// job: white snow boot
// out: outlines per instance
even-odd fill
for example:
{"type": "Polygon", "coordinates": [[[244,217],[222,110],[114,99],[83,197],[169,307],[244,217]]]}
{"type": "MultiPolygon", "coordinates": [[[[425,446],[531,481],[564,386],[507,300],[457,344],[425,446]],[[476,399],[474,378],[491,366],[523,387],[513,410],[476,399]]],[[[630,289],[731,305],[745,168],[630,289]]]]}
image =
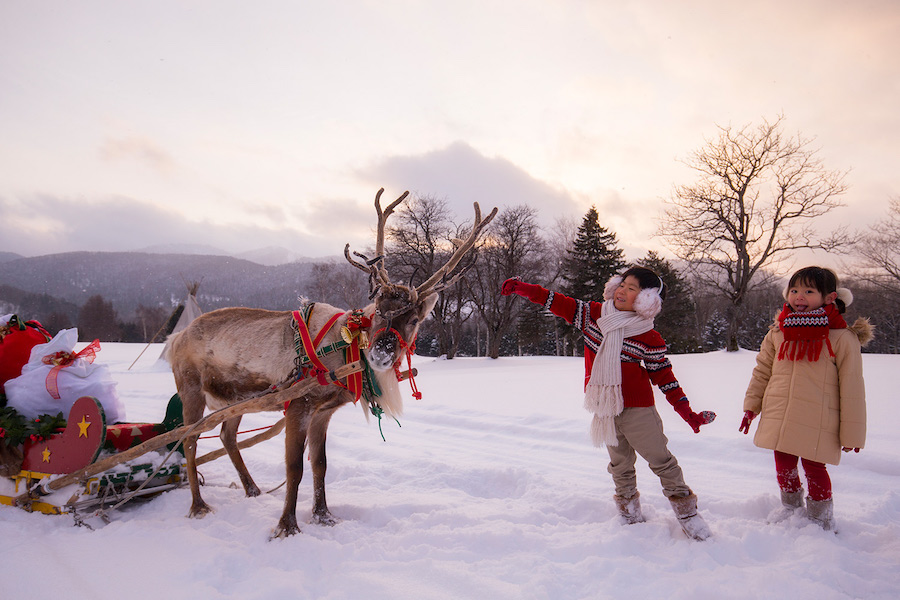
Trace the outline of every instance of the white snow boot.
{"type": "Polygon", "coordinates": [[[705,521],[698,513],[697,508],[697,496],[692,493],[690,495],[681,497],[671,497],[669,499],[679,523],[686,535],[695,540],[701,541],[710,537],[712,533],[705,521]]]}
{"type": "Polygon", "coordinates": [[[837,533],[836,528],[833,511],[833,499],[817,501],[807,496],[806,500],[807,510],[807,516],[810,520],[819,525],[825,530],[837,533]]]}
{"type": "Polygon", "coordinates": [[[620,515],[626,524],[633,524],[640,523],[645,521],[641,508],[639,498],[640,494],[637,491],[634,496],[627,498],[617,495],[613,497],[617,508],[620,515]]]}
{"type": "Polygon", "coordinates": [[[782,506],[772,511],[767,518],[767,523],[772,524],[778,523],[786,520],[803,508],[803,489],[795,492],[786,492],[781,489],[781,498],[782,506]]]}

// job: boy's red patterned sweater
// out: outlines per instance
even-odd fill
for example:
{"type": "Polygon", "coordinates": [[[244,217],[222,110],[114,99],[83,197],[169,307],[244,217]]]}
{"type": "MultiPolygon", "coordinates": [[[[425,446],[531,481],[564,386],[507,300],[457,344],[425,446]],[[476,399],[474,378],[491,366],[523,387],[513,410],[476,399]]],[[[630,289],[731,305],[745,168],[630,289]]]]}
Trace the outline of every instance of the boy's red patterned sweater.
{"type": "MultiPolygon", "coordinates": [[[[673,372],[671,364],[666,355],[667,346],[664,340],[655,329],[636,336],[625,338],[621,354],[622,376],[622,393],[625,407],[647,407],[655,405],[651,382],[659,387],[673,407],[680,401],[687,399],[673,372]]],[[[589,382],[594,359],[604,337],[595,323],[601,315],[601,302],[578,300],[556,292],[552,292],[538,285],[519,282],[517,293],[564,319],[583,332],[585,348],[585,388],[589,382]]]]}

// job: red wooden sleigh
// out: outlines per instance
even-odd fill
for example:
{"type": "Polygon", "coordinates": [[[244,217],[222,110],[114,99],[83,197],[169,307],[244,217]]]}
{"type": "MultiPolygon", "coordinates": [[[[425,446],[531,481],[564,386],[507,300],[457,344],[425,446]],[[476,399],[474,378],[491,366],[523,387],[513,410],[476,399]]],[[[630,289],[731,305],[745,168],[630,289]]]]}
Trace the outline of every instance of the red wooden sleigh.
{"type": "MultiPolygon", "coordinates": [[[[78,399],[70,410],[65,429],[45,440],[24,442],[22,468],[12,479],[15,489],[6,491],[0,487],[0,503],[46,514],[73,513],[77,523],[85,513],[99,507],[116,506],[135,497],[153,496],[183,483],[184,461],[182,454],[175,450],[188,435],[210,431],[226,420],[245,413],[282,410],[287,403],[308,393],[312,387],[320,385],[319,379],[311,377],[292,384],[277,386],[264,395],[242,401],[211,413],[192,425],[183,426],[180,398],[176,395],[170,400],[165,417],[161,423],[132,423],[107,425],[102,407],[94,398],[86,396],[78,399]]],[[[358,361],[340,367],[323,375],[326,384],[337,381],[361,370],[363,365],[358,361]]],[[[239,448],[246,448],[277,435],[285,427],[283,419],[266,431],[240,443],[239,448]]],[[[197,458],[198,466],[224,455],[223,448],[197,458]]]]}
{"type": "Polygon", "coordinates": [[[66,498],[50,498],[51,494],[40,494],[41,487],[66,475],[80,472],[102,457],[117,456],[158,436],[178,428],[182,423],[180,398],[176,394],[169,402],[165,418],[159,423],[120,423],[107,425],[103,408],[95,398],[88,396],[80,397],[70,409],[65,429],[43,440],[26,440],[22,446],[23,458],[20,472],[12,477],[15,495],[0,494],[0,504],[18,505],[25,509],[50,514],[61,514],[120,501],[125,495],[141,487],[140,496],[154,495],[177,486],[182,481],[183,459],[180,453],[173,453],[168,462],[162,465],[138,459],[129,462],[124,466],[81,479],[75,492],[66,498]],[[28,496],[31,490],[39,490],[28,496]]]}

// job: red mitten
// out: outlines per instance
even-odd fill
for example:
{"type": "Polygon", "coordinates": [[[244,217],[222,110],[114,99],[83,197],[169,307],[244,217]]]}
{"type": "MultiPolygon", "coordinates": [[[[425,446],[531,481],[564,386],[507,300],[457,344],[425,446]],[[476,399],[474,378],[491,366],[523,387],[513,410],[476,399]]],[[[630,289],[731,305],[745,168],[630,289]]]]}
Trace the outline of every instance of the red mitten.
{"type": "Polygon", "coordinates": [[[504,281],[501,287],[501,294],[505,296],[510,295],[517,292],[518,287],[522,282],[518,277],[514,277],[508,279],[504,281]]]}
{"type": "Polygon", "coordinates": [[[716,414],[711,411],[701,411],[701,413],[696,413],[692,412],[688,401],[685,399],[676,403],[674,407],[676,411],[691,427],[695,433],[699,433],[701,425],[709,424],[715,420],[716,414]]]}
{"type": "Polygon", "coordinates": [[[501,294],[505,295],[516,294],[521,296],[537,304],[543,304],[547,299],[548,291],[539,285],[526,283],[516,277],[506,280],[502,285],[501,290],[501,294]]]}
{"type": "Polygon", "coordinates": [[[739,431],[743,432],[745,435],[749,433],[750,424],[751,424],[756,415],[753,411],[747,410],[744,414],[742,421],[739,427],[739,431]]]}

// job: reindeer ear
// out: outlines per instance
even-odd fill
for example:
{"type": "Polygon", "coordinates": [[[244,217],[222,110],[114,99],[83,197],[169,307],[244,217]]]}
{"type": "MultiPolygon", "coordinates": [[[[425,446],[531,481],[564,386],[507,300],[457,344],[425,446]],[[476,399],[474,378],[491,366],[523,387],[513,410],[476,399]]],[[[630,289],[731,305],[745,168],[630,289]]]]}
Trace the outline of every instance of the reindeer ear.
{"type": "Polygon", "coordinates": [[[439,295],[437,292],[433,292],[419,299],[420,306],[419,307],[419,313],[420,319],[423,319],[431,313],[438,299],[439,295]]]}

